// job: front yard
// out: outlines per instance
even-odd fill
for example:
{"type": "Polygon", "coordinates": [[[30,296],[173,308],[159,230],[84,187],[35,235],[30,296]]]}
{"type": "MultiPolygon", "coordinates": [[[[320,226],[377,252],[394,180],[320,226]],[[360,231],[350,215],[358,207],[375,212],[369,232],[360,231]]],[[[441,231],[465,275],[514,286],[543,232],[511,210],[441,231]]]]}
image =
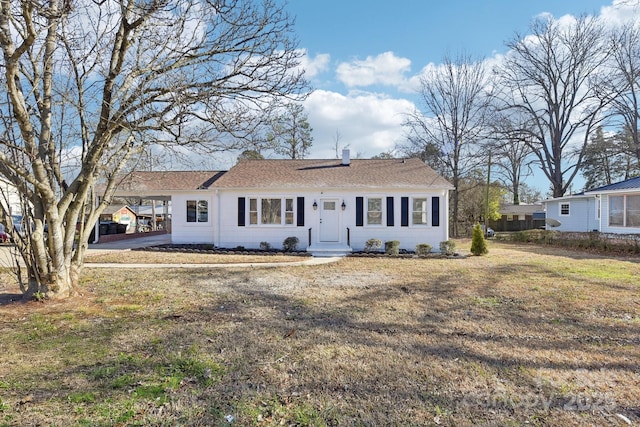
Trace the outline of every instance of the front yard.
{"type": "MultiPolygon", "coordinates": [[[[318,425],[624,425],[640,423],[640,258],[605,258],[556,248],[490,242],[488,256],[448,259],[347,258],[336,264],[307,267],[179,270],[85,269],[80,297],[64,302],[0,305],[0,425],[318,425]]],[[[0,293],[17,293],[8,277],[1,276],[0,293]]],[[[167,254],[143,254],[145,262],[167,262],[167,254]]],[[[190,262],[188,253],[171,255],[172,262],[190,262]]],[[[127,253],[128,260],[136,263],[134,251],[127,253]]]]}

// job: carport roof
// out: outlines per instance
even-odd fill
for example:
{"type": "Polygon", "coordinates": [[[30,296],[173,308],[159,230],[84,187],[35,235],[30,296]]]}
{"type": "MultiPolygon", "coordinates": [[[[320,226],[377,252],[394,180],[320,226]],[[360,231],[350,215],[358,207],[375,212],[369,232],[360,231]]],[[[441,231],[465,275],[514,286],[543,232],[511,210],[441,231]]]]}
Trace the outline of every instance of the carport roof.
{"type": "Polygon", "coordinates": [[[210,188],[226,171],[135,171],[125,175],[118,185],[117,190],[117,194],[128,193],[133,193],[138,194],[151,193],[155,194],[173,191],[205,190],[210,188]]]}

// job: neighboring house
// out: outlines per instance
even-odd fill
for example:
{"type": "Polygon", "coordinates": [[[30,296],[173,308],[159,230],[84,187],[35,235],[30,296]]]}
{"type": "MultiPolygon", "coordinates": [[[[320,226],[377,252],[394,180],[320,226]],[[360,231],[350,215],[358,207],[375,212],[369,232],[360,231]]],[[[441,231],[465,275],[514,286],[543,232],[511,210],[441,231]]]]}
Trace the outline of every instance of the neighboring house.
{"type": "Polygon", "coordinates": [[[588,190],[580,194],[553,199],[545,201],[547,218],[557,219],[561,225],[552,228],[562,231],[575,231],[579,232],[598,231],[605,233],[627,234],[640,233],[640,176],[620,182],[588,190]]]}
{"type": "MultiPolygon", "coordinates": [[[[166,184],[161,192],[170,196],[172,209],[172,242],[178,244],[207,243],[229,248],[259,248],[262,241],[276,248],[280,248],[287,237],[298,237],[299,248],[316,254],[343,254],[353,250],[363,250],[367,240],[374,238],[382,241],[399,240],[401,249],[414,250],[418,243],[428,243],[437,251],[440,242],[448,240],[448,192],[454,187],[419,159],[351,160],[346,149],[341,160],[242,160],[226,173],[210,172],[207,185],[184,184],[182,188],[166,184]]],[[[173,172],[163,172],[169,176],[173,172]]]]}
{"type": "Polygon", "coordinates": [[[1,177],[0,178],[0,202],[5,209],[6,212],[10,215],[18,215],[22,214],[22,209],[20,201],[20,196],[15,186],[8,181],[1,177]]]}
{"type": "Polygon", "coordinates": [[[505,205],[500,207],[499,212],[502,218],[488,223],[495,231],[519,231],[539,228],[545,226],[545,217],[544,206],[541,204],[520,204],[518,205],[505,205]]]}
{"type": "Polygon", "coordinates": [[[109,206],[100,214],[100,223],[106,222],[117,223],[122,225],[126,225],[127,230],[130,226],[135,229],[136,219],[136,213],[132,209],[127,206],[109,206]]]}

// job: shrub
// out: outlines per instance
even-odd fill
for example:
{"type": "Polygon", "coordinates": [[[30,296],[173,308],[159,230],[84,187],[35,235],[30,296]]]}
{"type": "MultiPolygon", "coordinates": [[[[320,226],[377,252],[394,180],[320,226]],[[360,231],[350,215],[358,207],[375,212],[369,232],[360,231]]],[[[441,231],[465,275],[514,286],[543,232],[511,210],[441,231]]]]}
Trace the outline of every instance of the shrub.
{"type": "Polygon", "coordinates": [[[389,255],[397,255],[399,254],[399,250],[400,242],[396,240],[391,240],[393,241],[386,241],[385,244],[385,253],[389,255]]]}
{"type": "Polygon", "coordinates": [[[440,242],[440,252],[446,255],[454,255],[456,251],[456,244],[455,242],[451,240],[446,240],[448,241],[444,241],[440,242]]]}
{"type": "Polygon", "coordinates": [[[269,242],[263,241],[261,243],[260,241],[260,246],[259,246],[261,250],[266,251],[272,250],[271,249],[271,245],[269,242]]]}
{"type": "Polygon", "coordinates": [[[297,251],[298,247],[299,240],[296,236],[291,236],[286,238],[283,242],[283,250],[286,252],[292,252],[297,251]]]}
{"type": "Polygon", "coordinates": [[[424,256],[428,255],[431,251],[432,250],[432,246],[426,243],[423,243],[416,245],[416,254],[419,256],[424,256]]]}
{"type": "Polygon", "coordinates": [[[371,238],[373,239],[370,239],[365,242],[364,251],[367,252],[378,251],[381,247],[383,242],[379,239],[371,238]]]}
{"type": "Polygon", "coordinates": [[[476,224],[473,229],[471,252],[473,255],[478,256],[483,255],[488,253],[488,249],[482,228],[480,224],[476,224]]]}

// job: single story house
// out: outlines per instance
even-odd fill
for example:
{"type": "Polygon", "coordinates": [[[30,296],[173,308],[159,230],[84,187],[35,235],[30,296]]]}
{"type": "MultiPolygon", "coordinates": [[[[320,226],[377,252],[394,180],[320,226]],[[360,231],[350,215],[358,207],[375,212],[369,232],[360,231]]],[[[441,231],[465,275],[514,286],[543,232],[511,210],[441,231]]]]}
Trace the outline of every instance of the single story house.
{"type": "Polygon", "coordinates": [[[499,231],[503,232],[510,231],[519,231],[531,229],[536,229],[545,226],[545,213],[543,204],[518,204],[520,205],[509,204],[500,207],[499,212],[501,216],[498,220],[493,220],[489,221],[489,225],[495,231],[499,231]]]}
{"type": "Polygon", "coordinates": [[[640,176],[623,181],[592,189],[579,194],[546,200],[547,228],[552,228],[561,231],[571,231],[578,232],[597,231],[605,233],[626,234],[640,233],[640,176]]]}
{"type": "Polygon", "coordinates": [[[346,149],[342,159],[332,160],[252,160],[244,159],[227,171],[184,173],[161,172],[170,179],[164,182],[156,175],[147,189],[139,189],[133,177],[123,188],[138,192],[138,196],[169,196],[172,209],[171,241],[176,244],[212,244],[218,247],[235,248],[259,248],[264,241],[274,248],[281,248],[286,237],[297,237],[300,248],[316,255],[343,254],[364,249],[366,241],[373,238],[383,241],[398,240],[401,249],[414,250],[417,244],[428,243],[437,251],[441,242],[448,240],[448,207],[451,184],[418,159],[351,159],[346,149]]]}

